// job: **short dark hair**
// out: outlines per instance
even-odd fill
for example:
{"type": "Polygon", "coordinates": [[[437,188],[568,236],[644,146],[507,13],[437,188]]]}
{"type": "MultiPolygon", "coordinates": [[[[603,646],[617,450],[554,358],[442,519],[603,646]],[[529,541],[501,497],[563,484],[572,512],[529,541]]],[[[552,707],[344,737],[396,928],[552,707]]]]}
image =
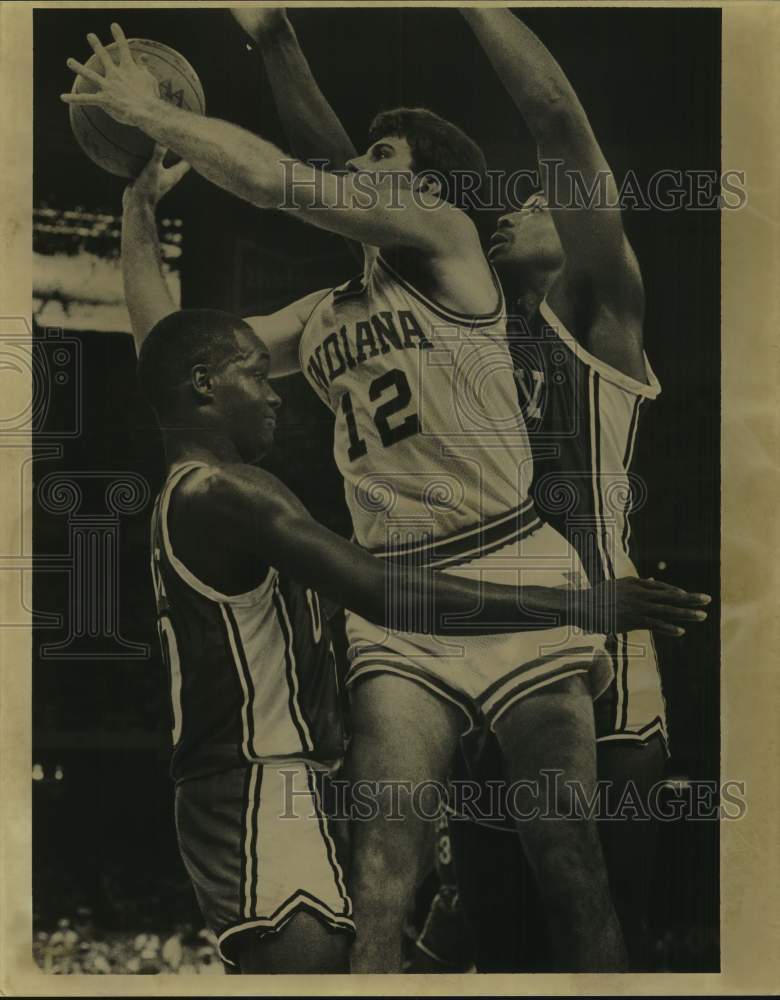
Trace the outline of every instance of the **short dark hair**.
{"type": "Polygon", "coordinates": [[[386,136],[395,136],[407,140],[412,154],[412,167],[415,173],[431,172],[437,175],[442,185],[442,197],[466,212],[473,208],[473,197],[468,195],[469,188],[463,182],[463,175],[468,173],[477,179],[472,189],[475,195],[486,176],[487,166],[485,157],[479,146],[457,126],[426,108],[406,108],[402,107],[377,113],[369,129],[369,145],[386,136]]]}
{"type": "Polygon", "coordinates": [[[188,380],[193,366],[197,364],[206,364],[212,367],[219,366],[238,352],[234,333],[240,329],[252,330],[242,318],[219,310],[205,309],[186,309],[174,312],[158,322],[147,336],[140,349],[137,366],[137,377],[141,391],[159,416],[171,410],[174,390],[188,380]]]}

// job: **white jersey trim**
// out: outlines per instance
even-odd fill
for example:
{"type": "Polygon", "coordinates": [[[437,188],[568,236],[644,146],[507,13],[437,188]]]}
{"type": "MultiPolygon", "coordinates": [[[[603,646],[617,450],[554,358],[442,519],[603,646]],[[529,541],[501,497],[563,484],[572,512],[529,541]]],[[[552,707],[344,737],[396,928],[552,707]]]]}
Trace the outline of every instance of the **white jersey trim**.
{"type": "Polygon", "coordinates": [[[196,469],[207,469],[208,464],[192,461],[172,470],[161,491],[160,514],[160,524],[165,554],[171,566],[184,582],[202,596],[220,604],[228,603],[237,606],[247,606],[259,603],[268,587],[270,578],[275,576],[270,569],[264,580],[255,588],[250,591],[236,595],[225,595],[199,580],[174,553],[168,529],[168,510],[173,491],[187,473],[196,469]]]}
{"type": "Polygon", "coordinates": [[[389,276],[431,312],[448,322],[464,327],[477,328],[494,325],[503,319],[505,315],[505,302],[503,292],[494,270],[490,266],[490,273],[498,298],[497,306],[489,312],[484,314],[476,314],[460,313],[436,302],[425,295],[392,267],[379,253],[374,261],[387,272],[389,276]]]}
{"type": "Polygon", "coordinates": [[[606,380],[632,394],[653,400],[661,393],[661,385],[651,367],[647,355],[643,351],[643,356],[648,384],[643,383],[622,372],[588,352],[570,332],[551,308],[545,298],[539,305],[539,312],[547,323],[557,331],[563,342],[574,355],[586,365],[597,372],[606,380]]]}

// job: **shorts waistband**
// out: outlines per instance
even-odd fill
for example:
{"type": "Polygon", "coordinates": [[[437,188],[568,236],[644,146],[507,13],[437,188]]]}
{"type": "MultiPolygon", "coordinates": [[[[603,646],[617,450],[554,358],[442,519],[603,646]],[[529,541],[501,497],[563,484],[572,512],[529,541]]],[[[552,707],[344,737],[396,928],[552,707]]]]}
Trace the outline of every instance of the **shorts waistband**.
{"type": "Polygon", "coordinates": [[[517,507],[440,538],[424,537],[413,538],[413,527],[400,528],[391,533],[389,546],[371,551],[372,555],[395,564],[427,565],[433,568],[440,568],[472,561],[528,536],[543,524],[530,497],[517,507]]]}

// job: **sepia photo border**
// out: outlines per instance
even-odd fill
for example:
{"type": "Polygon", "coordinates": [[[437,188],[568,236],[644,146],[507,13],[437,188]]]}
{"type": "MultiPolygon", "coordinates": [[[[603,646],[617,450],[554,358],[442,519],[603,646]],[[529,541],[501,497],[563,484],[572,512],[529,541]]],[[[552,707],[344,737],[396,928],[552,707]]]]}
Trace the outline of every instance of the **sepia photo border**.
{"type": "MultiPolygon", "coordinates": [[[[745,170],[748,201],[742,210],[722,213],[722,419],[721,764],[723,776],[745,782],[748,808],[742,820],[721,824],[721,972],[716,974],[341,976],[247,976],[205,980],[199,976],[50,976],[34,966],[32,955],[31,845],[31,635],[23,621],[0,629],[0,802],[0,994],[11,996],[160,996],[341,995],[706,995],[776,993],[780,988],[780,676],[777,665],[780,636],[778,604],[778,501],[780,318],[777,290],[780,270],[778,122],[780,118],[780,5],[749,0],[720,3],[561,3],[553,6],[714,7],[722,8],[722,168],[745,170]]],[[[32,21],[34,8],[107,8],[174,7],[185,11],[184,3],[4,3],[0,8],[0,63],[3,87],[1,153],[4,188],[0,313],[7,332],[30,330],[32,218],[32,21]]],[[[4,441],[0,433],[0,622],[13,621],[20,605],[31,606],[31,572],[24,569],[31,557],[31,443],[21,438],[4,441]]],[[[385,4],[389,6],[463,6],[467,3],[385,4]]],[[[192,7],[228,7],[217,3],[192,3],[192,7]]],[[[701,662],[693,667],[704,672],[715,666],[701,662]]],[[[512,3],[519,8],[546,4],[512,3]]]]}

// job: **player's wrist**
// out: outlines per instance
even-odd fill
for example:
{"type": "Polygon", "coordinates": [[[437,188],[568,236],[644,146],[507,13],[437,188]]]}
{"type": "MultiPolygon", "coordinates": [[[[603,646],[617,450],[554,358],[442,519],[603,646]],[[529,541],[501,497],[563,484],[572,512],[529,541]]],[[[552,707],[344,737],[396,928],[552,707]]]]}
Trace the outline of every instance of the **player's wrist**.
{"type": "Polygon", "coordinates": [[[158,142],[162,141],[158,131],[165,124],[167,116],[174,108],[160,97],[152,96],[145,96],[138,99],[132,109],[132,124],[143,131],[158,142]]]}
{"type": "Polygon", "coordinates": [[[559,625],[572,624],[572,594],[577,593],[564,588],[542,587],[522,588],[520,595],[520,607],[518,614],[521,621],[525,620],[529,614],[550,614],[554,615],[559,625]]]}
{"type": "Polygon", "coordinates": [[[281,40],[293,36],[292,24],[283,10],[278,16],[264,21],[255,27],[251,33],[251,38],[260,46],[271,44],[276,44],[281,40]]]}
{"type": "Polygon", "coordinates": [[[123,194],[123,206],[126,211],[146,219],[150,218],[154,221],[158,200],[156,194],[135,183],[127,186],[123,194]]]}

